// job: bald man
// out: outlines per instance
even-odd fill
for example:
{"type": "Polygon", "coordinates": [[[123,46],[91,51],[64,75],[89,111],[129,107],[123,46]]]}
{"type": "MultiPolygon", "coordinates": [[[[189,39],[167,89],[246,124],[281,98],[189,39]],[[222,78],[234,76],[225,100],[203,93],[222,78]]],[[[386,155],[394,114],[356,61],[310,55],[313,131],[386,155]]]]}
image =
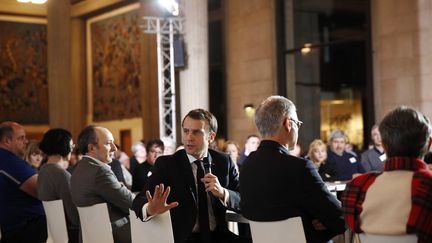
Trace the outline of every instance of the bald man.
{"type": "Polygon", "coordinates": [[[127,243],[131,242],[129,215],[129,209],[132,203],[133,195],[123,184],[119,182],[108,164],[112,162],[113,154],[117,149],[114,143],[114,139],[112,134],[107,128],[91,125],[83,129],[78,138],[78,147],[83,157],[77,165],[71,178],[71,188],[72,198],[77,207],[83,207],[90,206],[101,203],[107,203],[112,229],[114,240],[117,243],[127,243]]]}

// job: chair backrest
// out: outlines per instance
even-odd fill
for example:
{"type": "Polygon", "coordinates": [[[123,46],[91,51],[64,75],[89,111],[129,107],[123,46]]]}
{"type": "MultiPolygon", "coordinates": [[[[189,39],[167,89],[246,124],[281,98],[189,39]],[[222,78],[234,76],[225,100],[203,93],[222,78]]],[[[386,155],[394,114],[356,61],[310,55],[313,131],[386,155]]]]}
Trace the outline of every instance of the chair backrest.
{"type": "Polygon", "coordinates": [[[130,213],[131,235],[132,243],[174,243],[173,233],[171,221],[170,212],[168,211],[163,214],[155,216],[150,221],[143,222],[137,217],[134,211],[130,211],[130,213]]]}
{"type": "Polygon", "coordinates": [[[265,222],[249,221],[252,235],[252,239],[254,243],[286,243],[290,242],[297,243],[306,243],[306,240],[303,227],[302,222],[300,217],[295,217],[284,220],[278,221],[265,222]]]}
{"type": "Polygon", "coordinates": [[[367,234],[361,233],[360,235],[359,233],[360,242],[363,243],[416,243],[418,239],[416,235],[385,235],[367,234]]]}
{"type": "Polygon", "coordinates": [[[106,203],[102,203],[86,207],[77,207],[80,219],[82,237],[83,243],[114,243],[112,231],[107,205],[106,203]]]}
{"type": "Polygon", "coordinates": [[[68,243],[68,236],[65,216],[62,199],[58,200],[48,201],[42,201],[46,216],[48,232],[48,236],[47,243],[68,243]]]}

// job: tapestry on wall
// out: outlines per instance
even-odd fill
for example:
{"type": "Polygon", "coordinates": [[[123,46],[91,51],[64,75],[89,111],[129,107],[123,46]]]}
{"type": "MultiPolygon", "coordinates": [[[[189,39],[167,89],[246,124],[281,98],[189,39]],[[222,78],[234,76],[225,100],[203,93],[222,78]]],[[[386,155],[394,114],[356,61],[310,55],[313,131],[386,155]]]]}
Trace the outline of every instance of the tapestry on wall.
{"type": "Polygon", "coordinates": [[[141,117],[140,89],[141,69],[141,63],[142,35],[139,25],[139,12],[138,5],[133,5],[89,20],[87,24],[90,39],[88,43],[91,53],[89,60],[91,62],[89,78],[92,86],[90,94],[93,101],[93,120],[98,121],[117,120],[126,118],[141,117]]]}
{"type": "Polygon", "coordinates": [[[25,124],[44,124],[48,123],[48,95],[47,72],[47,28],[43,20],[36,21],[19,19],[19,21],[14,17],[0,16],[0,122],[8,120],[15,121],[25,124]]]}

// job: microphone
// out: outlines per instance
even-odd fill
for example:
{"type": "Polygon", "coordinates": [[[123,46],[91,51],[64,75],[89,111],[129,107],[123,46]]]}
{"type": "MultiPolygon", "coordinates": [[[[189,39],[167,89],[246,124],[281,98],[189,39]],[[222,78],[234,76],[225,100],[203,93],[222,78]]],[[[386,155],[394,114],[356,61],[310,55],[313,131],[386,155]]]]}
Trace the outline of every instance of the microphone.
{"type": "Polygon", "coordinates": [[[205,174],[210,173],[212,173],[211,167],[211,163],[209,162],[207,158],[205,160],[204,158],[203,165],[205,174]]]}

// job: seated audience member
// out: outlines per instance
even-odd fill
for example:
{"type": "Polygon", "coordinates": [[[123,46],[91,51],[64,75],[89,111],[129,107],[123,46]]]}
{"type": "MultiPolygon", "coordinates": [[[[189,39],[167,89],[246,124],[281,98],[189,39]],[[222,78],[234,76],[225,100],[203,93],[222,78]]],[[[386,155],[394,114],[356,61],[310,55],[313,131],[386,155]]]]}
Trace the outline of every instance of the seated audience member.
{"type": "Polygon", "coordinates": [[[175,243],[202,243],[206,242],[221,243],[238,242],[239,238],[228,230],[227,223],[225,216],[227,208],[238,209],[240,199],[238,191],[238,174],[234,164],[226,154],[208,148],[216,136],[217,128],[217,119],[209,112],[202,109],[196,109],[189,112],[182,121],[182,139],[185,149],[178,151],[172,155],[159,157],[152,170],[152,174],[149,178],[143,189],[134,199],[133,208],[137,216],[144,220],[153,220],[149,217],[158,217],[158,215],[170,210],[175,243]]]}
{"type": "Polygon", "coordinates": [[[432,173],[422,159],[431,145],[431,135],[432,130],[430,121],[427,117],[418,111],[409,107],[401,106],[388,113],[379,125],[383,146],[388,157],[384,164],[384,171],[367,173],[354,178],[348,185],[342,196],[342,200],[346,223],[353,231],[373,234],[392,235],[417,234],[418,242],[432,242],[432,173]]]}
{"type": "Polygon", "coordinates": [[[343,181],[347,180],[351,180],[352,178],[360,173],[364,173],[365,172],[359,161],[357,157],[352,154],[345,151],[345,145],[347,141],[347,137],[343,131],[337,129],[332,132],[330,137],[328,154],[327,163],[326,163],[329,170],[334,171],[335,175],[335,180],[343,181]]]}
{"type": "Polygon", "coordinates": [[[299,130],[302,122],[298,120],[295,105],[289,100],[281,96],[270,96],[261,103],[255,114],[255,123],[263,138],[258,149],[247,158],[241,169],[240,178],[241,211],[246,218],[256,221],[277,221],[299,216],[302,218],[303,226],[307,242],[314,243],[327,242],[335,236],[341,234],[346,230],[342,214],[340,202],[327,190],[325,185],[311,161],[290,155],[288,151],[294,147],[297,141],[299,130]]]}
{"type": "Polygon", "coordinates": [[[136,167],[132,176],[132,192],[139,192],[142,190],[148,179],[151,175],[151,171],[157,158],[162,155],[163,155],[164,151],[164,143],[159,139],[150,139],[146,145],[147,157],[146,161],[140,164],[136,167]]]}
{"type": "Polygon", "coordinates": [[[26,149],[24,155],[24,160],[28,162],[35,170],[38,170],[40,168],[42,161],[44,158],[44,156],[42,152],[39,148],[39,142],[37,141],[31,141],[27,144],[26,149]]]}
{"type": "Polygon", "coordinates": [[[176,143],[172,138],[166,137],[161,138],[161,139],[164,145],[164,148],[163,155],[171,155],[175,153],[176,151],[176,143]]]}
{"type": "MultiPolygon", "coordinates": [[[[120,146],[116,144],[117,149],[114,153],[114,155],[113,162],[118,161],[119,163],[115,166],[119,166],[119,168],[116,168],[119,174],[121,170],[121,175],[116,173],[115,169],[113,171],[116,175],[120,182],[124,183],[128,188],[131,188],[132,184],[132,176],[130,172],[127,169],[125,165],[130,165],[130,159],[129,157],[124,151],[120,150],[120,146]]],[[[109,165],[113,168],[112,163],[109,165]]]]}
{"type": "Polygon", "coordinates": [[[259,136],[252,134],[254,135],[249,135],[246,140],[246,142],[244,146],[244,149],[241,151],[239,160],[237,163],[239,167],[241,167],[244,161],[249,155],[251,152],[256,151],[260,143],[260,139],[259,136]]]}
{"type": "Polygon", "coordinates": [[[373,147],[366,151],[361,154],[361,163],[366,172],[373,171],[383,171],[384,167],[384,162],[386,158],[386,157],[382,143],[381,136],[378,127],[378,125],[374,125],[371,130],[371,137],[373,145],[373,147]]]}
{"type": "Polygon", "coordinates": [[[79,135],[78,140],[78,145],[80,152],[83,156],[76,166],[71,178],[71,189],[72,199],[76,206],[80,207],[84,207],[102,203],[107,203],[114,241],[117,243],[131,243],[129,216],[129,209],[132,205],[133,195],[124,184],[120,183],[111,169],[107,164],[111,163],[114,151],[116,150],[112,133],[107,128],[91,125],[83,129],[79,135]]]}
{"type": "Polygon", "coordinates": [[[145,146],[144,142],[140,141],[134,143],[131,148],[131,151],[133,155],[130,159],[129,170],[132,175],[134,171],[136,167],[136,166],[144,162],[146,159],[147,152],[145,146]]]}
{"type": "Polygon", "coordinates": [[[0,124],[0,217],[1,241],[3,243],[30,242],[28,243],[39,242],[45,242],[47,237],[46,219],[42,204],[37,198],[37,185],[38,176],[35,171],[25,160],[21,159],[24,154],[27,142],[24,129],[21,125],[15,122],[4,122],[0,124]]]}
{"type": "Polygon", "coordinates": [[[334,181],[334,171],[330,171],[332,170],[326,166],[327,154],[327,147],[325,143],[321,140],[319,139],[315,139],[309,146],[308,155],[307,157],[312,161],[317,169],[319,174],[324,181],[334,181]]]}
{"type": "Polygon", "coordinates": [[[239,150],[240,151],[238,143],[232,140],[227,140],[229,141],[226,141],[223,148],[223,152],[227,153],[230,157],[233,162],[237,165],[239,158],[240,154],[239,150]]]}
{"type": "Polygon", "coordinates": [[[55,129],[51,129],[45,133],[39,147],[47,156],[47,162],[41,166],[37,183],[38,195],[40,200],[45,201],[62,200],[65,214],[69,238],[69,242],[78,242],[79,226],[79,216],[75,205],[72,201],[70,186],[70,179],[71,175],[65,168],[69,161],[73,150],[75,146],[73,142],[71,133],[64,129],[59,128],[55,129]]]}

